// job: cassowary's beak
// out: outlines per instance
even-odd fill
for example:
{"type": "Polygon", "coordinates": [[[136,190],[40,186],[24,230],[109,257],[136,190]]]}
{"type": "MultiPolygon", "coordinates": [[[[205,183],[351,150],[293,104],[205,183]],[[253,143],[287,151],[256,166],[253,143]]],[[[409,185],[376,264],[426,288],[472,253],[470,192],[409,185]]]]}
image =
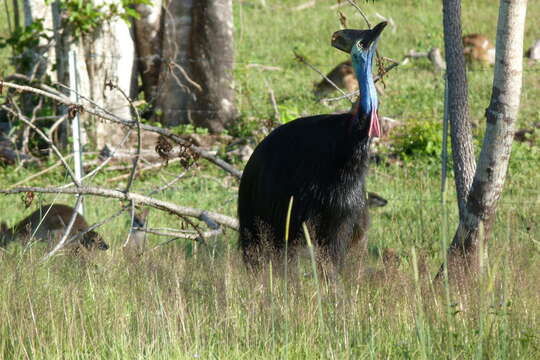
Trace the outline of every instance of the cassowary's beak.
{"type": "Polygon", "coordinates": [[[371,44],[378,38],[387,24],[387,22],[382,22],[378,24],[371,30],[356,30],[348,29],[340,30],[334,33],[332,37],[331,45],[334,47],[347,53],[351,52],[353,46],[359,41],[361,42],[364,49],[368,49],[371,44]]]}

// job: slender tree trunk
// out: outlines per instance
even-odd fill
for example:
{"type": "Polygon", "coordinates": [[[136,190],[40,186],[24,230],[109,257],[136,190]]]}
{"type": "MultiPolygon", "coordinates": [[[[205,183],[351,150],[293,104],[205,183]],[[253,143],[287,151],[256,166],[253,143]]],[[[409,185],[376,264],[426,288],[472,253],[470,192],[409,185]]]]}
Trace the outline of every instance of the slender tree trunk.
{"type": "Polygon", "coordinates": [[[161,49],[162,43],[163,5],[161,0],[154,0],[151,5],[142,4],[134,5],[139,14],[141,18],[133,20],[135,39],[135,44],[138,60],[138,66],[141,77],[143,89],[146,101],[153,105],[155,102],[157,95],[162,53],[161,49]]]}
{"type": "Polygon", "coordinates": [[[196,61],[191,62],[191,71],[192,79],[202,87],[202,91],[196,93],[191,115],[195,125],[208,128],[211,132],[221,132],[236,115],[234,103],[233,71],[234,61],[233,34],[232,7],[232,0],[198,0],[193,7],[193,25],[191,35],[191,55],[196,61]]]}
{"type": "Polygon", "coordinates": [[[451,131],[452,151],[454,167],[454,171],[460,218],[465,215],[465,206],[475,170],[475,163],[470,122],[469,120],[468,91],[465,62],[463,51],[461,24],[461,0],[443,0],[443,15],[445,50],[445,57],[447,65],[447,75],[448,103],[446,103],[451,131]]]}
{"type": "Polygon", "coordinates": [[[493,222],[498,200],[502,191],[506,175],[520,102],[522,79],[523,45],[524,28],[527,0],[501,0],[497,30],[496,59],[491,101],[486,113],[487,124],[482,149],[464,213],[460,218],[458,229],[449,250],[449,270],[454,273],[460,269],[466,272],[478,270],[479,259],[484,258],[487,253],[479,254],[478,249],[487,249],[486,240],[493,222]]]}
{"type": "Polygon", "coordinates": [[[13,7],[14,30],[19,30],[20,28],[20,23],[19,4],[19,0],[14,0],[12,1],[13,7]]]}

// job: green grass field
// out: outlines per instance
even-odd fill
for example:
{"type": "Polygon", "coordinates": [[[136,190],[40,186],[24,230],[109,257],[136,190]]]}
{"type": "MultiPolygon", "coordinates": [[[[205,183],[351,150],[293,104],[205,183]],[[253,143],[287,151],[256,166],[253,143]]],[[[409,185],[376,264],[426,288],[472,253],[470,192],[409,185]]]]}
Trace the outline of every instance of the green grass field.
{"type": "MultiPolygon", "coordinates": [[[[120,249],[130,227],[127,213],[99,229],[112,248],[108,252],[84,259],[60,255],[42,264],[43,248],[12,245],[0,254],[0,359],[254,359],[258,358],[413,359],[540,359],[540,267],[540,200],[538,167],[540,145],[515,145],[489,248],[489,264],[484,275],[471,284],[447,288],[431,281],[443,259],[444,250],[458,223],[453,183],[448,184],[448,204],[441,205],[439,160],[421,153],[408,156],[401,164],[385,161],[371,165],[367,188],[390,200],[386,207],[373,210],[369,239],[369,259],[351,258],[342,278],[331,282],[317,281],[307,257],[289,266],[287,274],[279,261],[253,276],[244,269],[233,231],[198,245],[186,240],[159,247],[138,258],[127,256],[120,249]],[[386,247],[394,249],[400,260],[390,266],[383,265],[381,255],[386,247]]],[[[347,108],[345,101],[330,108],[317,103],[312,93],[313,82],[320,80],[316,73],[294,60],[294,49],[324,72],[347,57],[329,46],[330,36],[340,26],[333,1],[318,1],[314,7],[294,12],[289,9],[305,1],[234,1],[237,100],[242,119],[231,132],[255,144],[263,136],[259,130],[273,115],[268,89],[273,88],[283,119],[347,108]],[[246,65],[254,63],[281,67],[282,71],[268,71],[246,65]]],[[[379,113],[409,124],[420,124],[437,136],[443,110],[443,82],[440,75],[434,75],[427,60],[419,60],[389,73],[379,113]]],[[[397,28],[386,28],[379,46],[381,55],[400,60],[410,49],[425,51],[434,46],[443,48],[441,1],[381,0],[360,3],[372,22],[378,21],[375,12],[393,19],[397,28]]],[[[183,205],[202,208],[235,216],[238,181],[202,160],[197,168],[179,183],[157,197],[183,205]]],[[[491,68],[479,68],[468,72],[472,121],[476,124],[475,139],[480,143],[492,82],[491,68]]],[[[468,0],[463,3],[464,33],[480,32],[494,40],[498,7],[493,0],[468,0]]],[[[540,65],[525,67],[519,127],[526,127],[540,120],[540,65]]],[[[36,208],[25,210],[19,195],[0,197],[1,220],[13,225],[36,208]]],[[[85,215],[91,224],[120,208],[118,201],[87,197],[85,215]]],[[[145,175],[136,181],[133,190],[142,193],[175,177],[182,169],[172,164],[157,175],[145,175]]],[[[540,37],[540,2],[529,1],[525,48],[540,37]]],[[[0,168],[0,189],[32,175],[37,169],[0,168]]],[[[148,217],[150,227],[179,227],[178,219],[153,210],[148,217]]],[[[59,170],[28,184],[46,186],[68,182],[66,175],[59,170]]],[[[354,9],[343,7],[350,27],[365,26],[354,9]]],[[[72,197],[39,195],[37,201],[75,203],[72,197]]],[[[106,175],[98,175],[91,184],[107,186],[106,175]]],[[[165,239],[149,236],[150,248],[165,239]]],[[[393,141],[403,143],[404,134],[397,132],[393,141]]],[[[390,150],[378,146],[384,160],[390,150]]]]}

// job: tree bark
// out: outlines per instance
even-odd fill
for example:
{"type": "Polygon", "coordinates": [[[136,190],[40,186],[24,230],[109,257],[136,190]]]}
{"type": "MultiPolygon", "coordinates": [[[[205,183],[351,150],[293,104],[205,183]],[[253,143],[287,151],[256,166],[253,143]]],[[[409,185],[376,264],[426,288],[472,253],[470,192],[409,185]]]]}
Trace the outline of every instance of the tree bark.
{"type": "MultiPolygon", "coordinates": [[[[117,86],[130,96],[135,96],[134,84],[135,64],[135,48],[128,24],[121,19],[117,18],[104,22],[100,28],[93,34],[87,36],[83,39],[87,71],[90,82],[90,90],[89,97],[102,106],[121,118],[131,119],[131,109],[129,104],[120,92],[107,86],[108,81],[117,86]]],[[[96,144],[99,150],[107,144],[114,146],[120,143],[128,130],[115,124],[100,121],[96,121],[95,125],[96,131],[96,144]]],[[[121,7],[120,0],[94,0],[96,4],[105,3],[116,3],[121,7]]]]}
{"type": "Polygon", "coordinates": [[[466,272],[479,270],[479,260],[484,259],[488,252],[479,254],[478,249],[487,249],[487,237],[493,222],[498,200],[502,191],[507,171],[519,108],[522,80],[523,44],[524,29],[527,0],[501,0],[497,30],[496,59],[491,101],[486,113],[486,130],[478,164],[465,209],[456,233],[449,250],[449,271],[454,272],[460,268],[466,272]]]}
{"type": "Polygon", "coordinates": [[[451,129],[451,137],[454,173],[460,218],[464,217],[467,198],[475,170],[475,164],[474,153],[469,115],[467,78],[461,33],[461,0],[443,0],[443,16],[445,51],[445,57],[447,65],[447,77],[448,101],[445,105],[451,129]]]}
{"type": "Polygon", "coordinates": [[[135,5],[135,8],[140,15],[140,19],[134,19],[133,24],[135,39],[135,44],[138,60],[138,66],[142,82],[142,86],[146,100],[149,104],[154,105],[157,95],[162,53],[163,13],[163,7],[162,0],[154,0],[151,5],[141,4],[135,5]]]}
{"type": "Polygon", "coordinates": [[[190,54],[195,61],[191,62],[191,71],[192,79],[202,87],[202,91],[196,93],[191,115],[195,125],[206,128],[215,133],[223,131],[227,124],[231,122],[236,115],[234,103],[233,71],[234,63],[232,5],[232,0],[198,0],[193,7],[193,23],[191,35],[190,54]]]}
{"type": "Polygon", "coordinates": [[[159,79],[159,85],[156,102],[156,117],[164,126],[175,126],[184,123],[190,123],[190,118],[187,110],[195,89],[186,78],[190,63],[189,45],[192,23],[192,0],[178,0],[174,1],[170,1],[163,11],[163,34],[162,53],[163,59],[159,79]]]}
{"type": "Polygon", "coordinates": [[[160,81],[156,104],[156,113],[163,125],[170,126],[188,123],[207,128],[212,132],[220,132],[236,115],[234,103],[233,72],[234,61],[232,7],[232,0],[184,0],[170,2],[164,12],[164,26],[162,50],[163,58],[160,81]]]}

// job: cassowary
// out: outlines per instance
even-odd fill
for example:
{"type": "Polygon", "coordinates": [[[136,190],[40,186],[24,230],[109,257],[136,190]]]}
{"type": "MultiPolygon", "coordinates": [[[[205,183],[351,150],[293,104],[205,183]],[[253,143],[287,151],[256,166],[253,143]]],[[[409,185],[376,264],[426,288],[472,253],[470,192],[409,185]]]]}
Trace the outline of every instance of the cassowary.
{"type": "Polygon", "coordinates": [[[284,248],[286,219],[290,198],[294,198],[290,220],[289,235],[291,249],[302,240],[302,222],[307,224],[312,238],[323,256],[339,267],[342,263],[345,253],[365,230],[368,208],[365,187],[371,137],[381,135],[377,112],[377,96],[372,75],[372,65],[378,39],[387,22],[383,22],[370,30],[343,30],[333,33],[332,46],[350,54],[360,88],[360,97],[356,112],[337,115],[320,115],[296,119],[275,129],[258,145],[245,167],[239,187],[238,210],[240,229],[239,243],[247,264],[257,266],[259,259],[268,249],[272,253],[280,252],[284,248]]]}

